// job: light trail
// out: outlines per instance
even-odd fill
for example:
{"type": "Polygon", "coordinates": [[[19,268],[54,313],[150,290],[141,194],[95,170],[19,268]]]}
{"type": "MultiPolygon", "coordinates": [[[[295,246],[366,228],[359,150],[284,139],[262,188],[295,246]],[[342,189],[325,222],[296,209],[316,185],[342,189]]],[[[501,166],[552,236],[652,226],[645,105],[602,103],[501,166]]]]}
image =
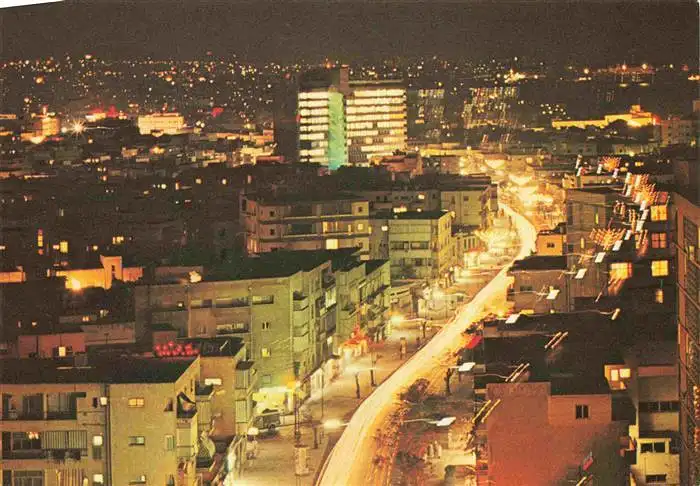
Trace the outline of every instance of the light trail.
{"type": "MultiPolygon", "coordinates": [[[[503,267],[496,276],[477,293],[469,304],[447,324],[429,341],[368,396],[358,407],[324,465],[316,482],[317,486],[358,486],[367,484],[367,475],[370,470],[376,450],[373,435],[374,430],[381,428],[394,407],[400,393],[417,379],[424,375],[435,367],[435,360],[449,351],[454,351],[456,345],[461,345],[461,335],[468,325],[478,319],[483,309],[492,299],[505,294],[509,280],[506,272],[510,264],[503,267]]],[[[512,218],[520,238],[520,250],[514,260],[521,259],[529,255],[535,250],[536,230],[528,220],[505,205],[500,204],[505,213],[512,218]]]]}

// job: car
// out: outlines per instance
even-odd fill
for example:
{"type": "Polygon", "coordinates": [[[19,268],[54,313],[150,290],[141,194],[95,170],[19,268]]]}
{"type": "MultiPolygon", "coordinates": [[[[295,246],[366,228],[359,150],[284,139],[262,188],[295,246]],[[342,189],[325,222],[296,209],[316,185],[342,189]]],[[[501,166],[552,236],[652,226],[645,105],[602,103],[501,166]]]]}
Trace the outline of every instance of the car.
{"type": "Polygon", "coordinates": [[[277,432],[277,428],[282,425],[281,420],[281,411],[274,409],[266,409],[256,417],[254,423],[256,428],[257,428],[261,431],[265,431],[269,434],[273,434],[277,432]]]}

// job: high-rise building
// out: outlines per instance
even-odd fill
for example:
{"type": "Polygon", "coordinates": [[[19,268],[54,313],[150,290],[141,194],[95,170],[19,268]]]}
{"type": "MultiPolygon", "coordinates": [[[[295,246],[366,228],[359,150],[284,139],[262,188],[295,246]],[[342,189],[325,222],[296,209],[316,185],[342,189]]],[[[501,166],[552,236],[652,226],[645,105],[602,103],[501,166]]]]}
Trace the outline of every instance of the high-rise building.
{"type": "Polygon", "coordinates": [[[390,80],[368,81],[349,81],[349,70],[347,66],[337,68],[312,70],[303,74],[300,78],[297,109],[297,118],[299,126],[299,161],[319,164],[332,170],[349,163],[355,165],[368,165],[376,157],[386,156],[405,149],[407,136],[406,91],[401,81],[390,80]]]}
{"type": "Polygon", "coordinates": [[[409,139],[421,141],[440,142],[442,127],[445,116],[445,89],[432,89],[410,89],[407,93],[407,104],[408,124],[407,129],[409,139]]]}
{"type": "Polygon", "coordinates": [[[299,127],[299,162],[316,163],[334,170],[347,163],[347,148],[345,142],[345,129],[344,96],[348,88],[348,67],[343,67],[332,70],[322,69],[310,71],[303,74],[300,80],[297,107],[299,127]]]}
{"type": "Polygon", "coordinates": [[[407,137],[407,122],[406,91],[401,81],[389,80],[380,81],[350,81],[351,94],[346,100],[347,140],[349,162],[354,165],[367,165],[376,157],[391,155],[396,151],[405,149],[407,137]]]}
{"type": "Polygon", "coordinates": [[[696,189],[694,197],[688,194],[675,194],[676,222],[678,272],[677,276],[678,298],[678,317],[679,367],[681,459],[681,484],[697,484],[700,479],[700,256],[698,250],[700,243],[700,201],[696,189]]]}

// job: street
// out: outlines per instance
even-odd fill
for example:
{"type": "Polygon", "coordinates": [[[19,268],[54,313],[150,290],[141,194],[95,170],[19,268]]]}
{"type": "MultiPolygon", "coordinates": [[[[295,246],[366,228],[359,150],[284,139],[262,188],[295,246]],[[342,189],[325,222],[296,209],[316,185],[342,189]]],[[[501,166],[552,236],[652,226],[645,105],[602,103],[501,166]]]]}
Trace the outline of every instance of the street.
{"type": "MultiPolygon", "coordinates": [[[[461,334],[469,324],[477,320],[487,305],[500,296],[504,296],[508,285],[507,264],[491,281],[482,288],[466,306],[428,342],[402,366],[398,369],[367,398],[357,409],[334,448],[324,466],[317,484],[327,486],[333,486],[371,484],[384,484],[389,476],[386,472],[378,471],[373,467],[376,450],[374,432],[382,427],[397,406],[399,394],[419,378],[434,372],[435,366],[444,356],[455,351],[455,345],[461,343],[461,334]]],[[[520,239],[520,250],[514,259],[519,259],[529,255],[535,246],[536,230],[526,219],[506,206],[501,206],[506,214],[511,216],[520,239]]]]}

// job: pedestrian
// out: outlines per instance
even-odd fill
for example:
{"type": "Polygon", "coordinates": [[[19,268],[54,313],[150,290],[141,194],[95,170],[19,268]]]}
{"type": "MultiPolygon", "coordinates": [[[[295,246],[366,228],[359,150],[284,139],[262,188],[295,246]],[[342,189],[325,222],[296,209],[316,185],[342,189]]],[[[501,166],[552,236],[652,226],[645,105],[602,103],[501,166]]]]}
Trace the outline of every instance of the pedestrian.
{"type": "Polygon", "coordinates": [[[404,359],[406,355],[407,349],[406,337],[401,337],[400,340],[400,355],[401,359],[404,359]]]}
{"type": "Polygon", "coordinates": [[[419,349],[420,349],[421,345],[421,341],[420,336],[417,336],[416,339],[416,348],[419,349]]]}

